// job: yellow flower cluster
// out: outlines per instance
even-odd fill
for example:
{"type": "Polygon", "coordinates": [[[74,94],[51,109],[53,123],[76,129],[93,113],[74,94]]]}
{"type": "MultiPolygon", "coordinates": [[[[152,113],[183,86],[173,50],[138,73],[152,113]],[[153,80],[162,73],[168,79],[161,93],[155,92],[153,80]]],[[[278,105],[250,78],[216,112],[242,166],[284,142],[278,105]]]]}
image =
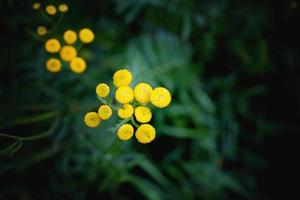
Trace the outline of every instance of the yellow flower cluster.
{"type": "MultiPolygon", "coordinates": [[[[57,8],[56,6],[51,4],[46,6],[45,9],[46,14],[51,15],[56,15],[58,10],[59,11],[62,13],[64,13],[68,11],[68,5],[63,3],[64,4],[59,4],[57,8]]],[[[38,10],[41,9],[41,3],[39,2],[35,2],[32,6],[34,10],[38,10]]]]}
{"type": "Polygon", "coordinates": [[[109,93],[110,95],[110,88],[107,84],[103,83],[98,84],[96,88],[96,93],[99,99],[106,104],[99,106],[98,113],[94,112],[90,112],[85,115],[84,120],[85,124],[89,127],[96,127],[100,124],[101,120],[108,120],[112,115],[112,107],[117,113],[118,117],[123,120],[119,126],[118,125],[117,135],[120,139],[125,141],[131,139],[134,135],[139,142],[144,144],[152,142],[156,136],[156,129],[149,123],[152,118],[152,113],[150,108],[151,104],[158,108],[165,108],[171,103],[171,94],[166,88],[162,87],[153,88],[147,83],[143,82],[136,84],[134,88],[130,87],[132,80],[132,73],[126,69],[122,69],[115,72],[113,76],[113,83],[116,88],[115,95],[116,105],[109,104],[110,100],[109,93]]]}
{"type": "MultiPolygon", "coordinates": [[[[87,64],[86,66],[86,61],[81,57],[78,56],[78,52],[76,48],[75,44],[77,41],[77,34],[75,31],[71,30],[66,30],[63,35],[63,42],[65,43],[62,47],[60,41],[56,38],[51,38],[47,40],[45,44],[45,48],[48,53],[59,53],[60,57],[61,60],[65,62],[69,63],[70,70],[78,74],[82,73],[86,70],[87,64]]],[[[79,31],[79,38],[82,43],[89,43],[93,41],[94,39],[94,35],[93,31],[87,28],[84,28],[79,31]]],[[[54,71],[49,68],[46,64],[47,69],[51,72],[55,72],[53,73],[60,71],[54,71]]]]}
{"type": "MultiPolygon", "coordinates": [[[[60,71],[64,65],[63,61],[68,64],[71,71],[78,74],[82,73],[86,70],[87,66],[85,59],[78,55],[78,48],[82,46],[82,43],[90,43],[94,40],[95,36],[92,30],[88,28],[83,28],[77,33],[73,30],[70,29],[65,31],[63,34],[63,39],[59,41],[60,36],[57,36],[57,34],[53,37],[49,35],[52,31],[48,31],[45,26],[38,26],[36,31],[39,36],[47,36],[44,46],[46,51],[52,55],[46,62],[46,68],[49,72],[56,73],[60,71]]],[[[35,2],[33,5],[33,9],[37,10],[41,9],[41,11],[51,16],[56,15],[58,11],[62,13],[67,12],[69,8],[67,4],[64,3],[57,6],[53,5],[49,5],[45,6],[45,10],[43,11],[41,8],[41,3],[35,2]]]]}

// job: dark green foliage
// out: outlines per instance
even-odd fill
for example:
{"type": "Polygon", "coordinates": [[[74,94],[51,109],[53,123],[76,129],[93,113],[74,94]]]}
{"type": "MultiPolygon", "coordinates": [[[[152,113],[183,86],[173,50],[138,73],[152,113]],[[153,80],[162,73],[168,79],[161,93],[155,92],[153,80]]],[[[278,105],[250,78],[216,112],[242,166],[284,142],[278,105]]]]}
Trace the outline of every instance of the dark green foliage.
{"type": "MultiPolygon", "coordinates": [[[[0,132],[19,136],[19,138],[0,137],[1,151],[0,170],[1,180],[0,199],[62,199],[91,199],[95,195],[102,199],[148,199],[152,200],[165,199],[251,199],[260,197],[253,171],[264,168],[267,164],[256,151],[255,144],[260,144],[267,136],[276,133],[283,128],[282,124],[269,122],[258,111],[260,107],[253,103],[260,96],[264,95],[269,91],[263,82],[255,81],[272,70],[272,66],[269,43],[264,35],[268,17],[269,3],[264,2],[256,4],[252,2],[180,0],[169,1],[159,0],[73,1],[68,2],[70,9],[64,20],[57,28],[57,34],[61,34],[65,29],[72,28],[77,30],[83,27],[90,27],[96,32],[96,41],[80,53],[88,62],[88,71],[82,75],[72,74],[66,65],[60,74],[49,74],[44,67],[44,63],[48,56],[45,52],[41,41],[36,40],[35,27],[44,23],[41,16],[31,10],[32,1],[15,1],[5,0],[0,2],[2,19],[8,31],[1,36],[1,43],[8,48],[1,50],[0,83],[0,132]],[[114,71],[124,67],[130,69],[134,75],[133,85],[142,80],[156,86],[162,85],[170,89],[172,96],[172,105],[163,110],[153,110],[154,115],[153,122],[157,132],[157,137],[154,142],[148,145],[142,145],[134,139],[128,142],[121,142],[111,130],[118,121],[115,119],[103,122],[99,128],[89,129],[83,124],[83,117],[86,112],[97,109],[100,103],[95,96],[95,87],[100,82],[109,82],[114,71]],[[27,142],[26,137],[43,133],[49,137],[27,142]]],[[[293,63],[293,57],[289,57],[287,63],[293,63]]]]}

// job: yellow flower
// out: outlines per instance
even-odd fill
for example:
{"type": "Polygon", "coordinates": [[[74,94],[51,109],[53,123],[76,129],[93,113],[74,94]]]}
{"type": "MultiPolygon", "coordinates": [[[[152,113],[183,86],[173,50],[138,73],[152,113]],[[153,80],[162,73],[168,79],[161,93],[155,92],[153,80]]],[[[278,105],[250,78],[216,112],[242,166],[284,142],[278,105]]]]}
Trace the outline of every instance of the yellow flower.
{"type": "Polygon", "coordinates": [[[121,126],[118,130],[117,134],[120,139],[126,141],[124,140],[128,140],[133,136],[134,130],[133,126],[129,124],[125,124],[121,126]]]}
{"type": "Polygon", "coordinates": [[[124,86],[120,87],[116,90],[115,97],[118,102],[122,104],[125,104],[130,102],[134,99],[133,90],[133,89],[127,86],[124,86]]]}
{"type": "Polygon", "coordinates": [[[33,9],[38,10],[41,6],[42,5],[38,2],[35,2],[33,5],[33,9]]]}
{"type": "Polygon", "coordinates": [[[91,128],[95,128],[96,127],[100,124],[101,120],[100,118],[96,112],[90,112],[86,113],[86,114],[84,118],[84,121],[87,126],[91,128]]]}
{"type": "Polygon", "coordinates": [[[151,120],[152,116],[151,110],[148,107],[144,106],[138,106],[135,110],[135,117],[138,122],[145,123],[149,122],[151,120]]]}
{"type": "Polygon", "coordinates": [[[70,69],[75,73],[80,73],[84,72],[86,68],[86,64],[84,59],[80,57],[76,57],[78,58],[74,58],[71,62],[70,65],[70,69]]]}
{"type": "Polygon", "coordinates": [[[149,84],[145,83],[140,83],[136,85],[134,89],[134,94],[135,98],[138,102],[142,104],[146,104],[149,103],[152,90],[152,88],[149,84]]]}
{"type": "Polygon", "coordinates": [[[69,62],[73,60],[75,57],[76,59],[77,53],[76,49],[72,46],[67,45],[63,47],[62,48],[60,52],[61,59],[67,62],[69,62]]]}
{"type": "Polygon", "coordinates": [[[168,106],[170,104],[171,100],[171,95],[169,91],[165,88],[161,87],[157,87],[152,91],[150,99],[152,104],[157,107],[159,108],[163,108],[168,106]]]}
{"type": "Polygon", "coordinates": [[[55,73],[60,71],[61,69],[61,63],[58,59],[54,58],[50,58],[46,63],[46,67],[48,71],[55,73]]]}
{"type": "Polygon", "coordinates": [[[107,105],[101,105],[98,110],[98,114],[99,116],[102,120],[106,120],[110,118],[112,114],[112,109],[107,105]]]}
{"type": "Polygon", "coordinates": [[[60,4],[59,7],[59,11],[64,13],[65,12],[69,11],[68,10],[68,5],[66,4],[60,4]]]}
{"type": "Polygon", "coordinates": [[[123,119],[125,119],[131,117],[134,112],[133,106],[130,104],[124,104],[123,107],[119,108],[118,111],[118,116],[123,119]]]}
{"type": "Polygon", "coordinates": [[[121,69],[123,70],[119,70],[114,73],[113,78],[114,85],[117,87],[125,86],[129,86],[129,84],[130,84],[132,80],[132,76],[131,72],[126,69],[121,69]]]}
{"type": "Polygon", "coordinates": [[[55,53],[59,51],[61,47],[60,42],[56,39],[52,38],[52,39],[47,40],[45,44],[45,48],[47,52],[51,53],[55,53]]]}
{"type": "Polygon", "coordinates": [[[110,90],[109,86],[108,85],[104,83],[101,83],[97,85],[96,90],[97,95],[101,97],[105,97],[109,94],[110,90]]]}
{"type": "Polygon", "coordinates": [[[140,126],[139,127],[136,132],[135,135],[135,136],[140,143],[149,143],[155,139],[156,131],[155,133],[155,128],[149,124],[144,124],[140,126]]]}
{"type": "Polygon", "coordinates": [[[80,40],[84,43],[89,43],[93,41],[95,36],[91,29],[87,28],[84,28],[80,30],[79,35],[80,40]]]}
{"type": "Polygon", "coordinates": [[[43,36],[47,33],[47,30],[45,26],[38,26],[37,31],[38,35],[43,36]]]}
{"type": "Polygon", "coordinates": [[[66,43],[69,44],[73,44],[75,43],[77,39],[77,35],[76,32],[75,32],[72,30],[67,30],[66,32],[65,30],[63,37],[66,43]]]}
{"type": "Polygon", "coordinates": [[[53,5],[48,5],[46,8],[46,12],[50,15],[55,15],[57,11],[55,6],[53,5]]]}

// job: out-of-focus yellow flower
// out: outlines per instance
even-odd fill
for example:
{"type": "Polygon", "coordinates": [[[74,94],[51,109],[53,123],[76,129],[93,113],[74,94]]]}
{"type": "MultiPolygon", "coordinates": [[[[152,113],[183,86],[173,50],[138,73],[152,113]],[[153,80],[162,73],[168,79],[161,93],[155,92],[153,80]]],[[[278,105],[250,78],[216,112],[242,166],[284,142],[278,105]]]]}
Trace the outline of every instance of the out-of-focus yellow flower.
{"type": "Polygon", "coordinates": [[[137,101],[142,104],[146,104],[149,103],[152,90],[152,88],[149,84],[145,83],[140,83],[136,85],[134,89],[134,94],[136,101],[137,101]]]}
{"type": "Polygon", "coordinates": [[[135,117],[138,122],[145,123],[149,122],[151,120],[152,116],[151,110],[148,107],[144,106],[138,106],[135,110],[135,117]]]}
{"type": "Polygon", "coordinates": [[[84,43],[90,43],[94,40],[95,36],[92,30],[88,28],[84,28],[80,30],[79,35],[80,40],[84,43]]]}
{"type": "Polygon", "coordinates": [[[70,65],[70,69],[75,73],[83,73],[86,69],[86,64],[84,59],[80,57],[76,57],[78,58],[74,58],[71,62],[70,65]]]}
{"type": "Polygon", "coordinates": [[[132,76],[131,72],[126,69],[121,69],[123,70],[119,70],[114,73],[113,78],[114,85],[117,87],[125,86],[129,86],[129,84],[130,84],[132,80],[132,76]]]}
{"type": "Polygon", "coordinates": [[[55,15],[57,11],[56,7],[53,5],[49,5],[45,7],[47,8],[45,9],[47,14],[51,15],[55,15]]]}
{"type": "Polygon", "coordinates": [[[170,104],[171,100],[171,95],[169,91],[165,88],[161,87],[156,87],[151,93],[151,98],[150,96],[151,103],[155,106],[159,108],[164,108],[168,106],[170,104]]]}
{"type": "Polygon", "coordinates": [[[43,36],[47,34],[47,30],[45,26],[39,26],[38,25],[37,30],[38,35],[43,36]]]}
{"type": "Polygon", "coordinates": [[[155,138],[156,132],[155,133],[155,128],[149,124],[142,124],[136,131],[135,136],[139,142],[144,144],[152,142],[155,138]]]}
{"type": "Polygon", "coordinates": [[[55,53],[59,51],[61,47],[60,42],[56,39],[52,38],[52,39],[47,40],[45,44],[45,48],[47,52],[51,53],[55,53]]]}
{"type": "Polygon", "coordinates": [[[116,90],[115,97],[118,102],[122,104],[125,104],[130,102],[134,99],[133,90],[133,89],[127,86],[124,86],[120,87],[116,90]]]}
{"type": "Polygon", "coordinates": [[[46,65],[47,70],[53,73],[56,73],[60,71],[61,69],[61,63],[58,59],[54,58],[51,58],[47,60],[46,65]]]}
{"type": "Polygon", "coordinates": [[[75,43],[77,39],[77,35],[76,32],[75,32],[72,30],[67,30],[66,32],[65,30],[63,37],[66,43],[69,44],[73,44],[75,43]]]}
{"type": "Polygon", "coordinates": [[[132,138],[134,131],[134,129],[132,125],[128,124],[125,124],[121,126],[118,130],[117,134],[120,139],[125,141],[130,139],[131,138],[132,138]]]}
{"type": "Polygon", "coordinates": [[[33,9],[38,10],[41,6],[42,5],[38,2],[35,2],[33,5],[33,9]]]}
{"type": "Polygon", "coordinates": [[[110,90],[109,86],[108,85],[104,83],[101,83],[97,85],[96,90],[97,95],[101,97],[105,97],[109,94],[110,90]]]}
{"type": "Polygon", "coordinates": [[[59,7],[59,11],[64,13],[65,12],[69,11],[68,10],[68,5],[66,4],[60,4],[59,7]]]}
{"type": "Polygon", "coordinates": [[[120,118],[124,119],[128,118],[132,116],[134,112],[134,109],[132,105],[130,104],[125,104],[120,108],[118,110],[118,115],[120,118]]]}
{"type": "Polygon", "coordinates": [[[77,54],[77,50],[72,46],[67,45],[63,47],[62,48],[60,52],[61,59],[67,62],[69,62],[73,60],[75,57],[76,59],[77,54]]]}
{"type": "Polygon", "coordinates": [[[101,120],[100,118],[96,112],[90,112],[86,113],[86,114],[84,118],[84,121],[87,126],[91,128],[95,128],[96,127],[100,124],[101,120]]]}
{"type": "Polygon", "coordinates": [[[110,118],[112,114],[112,109],[107,105],[101,105],[98,110],[98,114],[99,116],[102,120],[106,120],[110,118]]]}

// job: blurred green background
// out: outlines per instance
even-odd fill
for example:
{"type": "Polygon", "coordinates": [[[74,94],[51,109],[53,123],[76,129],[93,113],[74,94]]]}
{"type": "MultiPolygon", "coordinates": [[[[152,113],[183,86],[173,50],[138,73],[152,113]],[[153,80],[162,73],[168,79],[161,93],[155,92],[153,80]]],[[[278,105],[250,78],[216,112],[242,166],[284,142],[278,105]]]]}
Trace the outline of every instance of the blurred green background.
{"type": "Polygon", "coordinates": [[[45,68],[45,62],[49,55],[44,51],[43,43],[34,35],[37,25],[48,25],[43,17],[31,8],[34,1],[0,0],[1,35],[0,40],[0,133],[24,137],[42,133],[48,137],[19,140],[0,136],[0,199],[147,199],[151,200],[170,199],[275,199],[284,194],[287,199],[293,190],[291,183],[297,170],[293,163],[295,150],[296,135],[299,131],[299,28],[299,1],[283,1],[177,0],[153,0],[41,1],[42,5],[65,3],[69,4],[69,10],[53,35],[60,36],[67,29],[91,28],[96,34],[95,41],[79,52],[87,60],[88,70],[82,75],[73,74],[66,68],[58,74],[49,74],[45,68]],[[122,142],[109,130],[116,122],[115,118],[95,129],[88,129],[83,122],[83,117],[86,112],[97,109],[100,103],[95,96],[95,87],[100,82],[110,82],[114,71],[125,67],[134,73],[134,83],[143,80],[155,86],[161,85],[171,90],[173,98],[171,106],[163,110],[154,110],[152,123],[157,130],[157,137],[151,144],[143,145],[134,140],[122,142]]]}

